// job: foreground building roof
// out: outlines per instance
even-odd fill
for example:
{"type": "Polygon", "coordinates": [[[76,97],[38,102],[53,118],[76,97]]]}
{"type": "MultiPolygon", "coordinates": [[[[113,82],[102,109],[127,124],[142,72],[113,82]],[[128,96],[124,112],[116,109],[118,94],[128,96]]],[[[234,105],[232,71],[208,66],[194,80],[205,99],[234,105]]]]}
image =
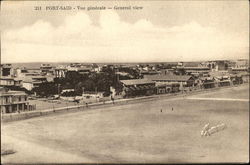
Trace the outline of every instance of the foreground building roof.
{"type": "Polygon", "coordinates": [[[192,78],[192,76],[182,75],[153,75],[151,76],[145,76],[145,78],[149,80],[155,81],[159,80],[158,81],[162,80],[169,81],[187,81],[192,78]]]}
{"type": "Polygon", "coordinates": [[[128,80],[120,80],[123,84],[128,85],[133,85],[148,84],[152,84],[156,83],[152,81],[147,79],[132,79],[128,80]]]}

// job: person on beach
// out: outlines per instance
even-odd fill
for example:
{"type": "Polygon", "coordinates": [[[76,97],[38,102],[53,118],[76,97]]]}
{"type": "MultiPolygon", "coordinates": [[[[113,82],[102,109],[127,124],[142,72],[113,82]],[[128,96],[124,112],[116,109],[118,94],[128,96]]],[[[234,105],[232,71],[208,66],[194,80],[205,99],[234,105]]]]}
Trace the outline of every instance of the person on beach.
{"type": "Polygon", "coordinates": [[[208,122],[203,128],[201,132],[201,136],[210,136],[209,132],[210,126],[210,125],[208,122]]]}
{"type": "Polygon", "coordinates": [[[114,99],[111,95],[111,99],[114,105],[114,99]]]}

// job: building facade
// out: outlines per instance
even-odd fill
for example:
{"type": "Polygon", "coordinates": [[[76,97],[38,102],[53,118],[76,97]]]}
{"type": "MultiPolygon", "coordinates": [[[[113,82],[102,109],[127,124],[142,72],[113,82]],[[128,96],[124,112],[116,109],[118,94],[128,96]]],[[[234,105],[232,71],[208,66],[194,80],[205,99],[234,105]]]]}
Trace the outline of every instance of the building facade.
{"type": "Polygon", "coordinates": [[[155,82],[145,79],[132,79],[128,80],[120,80],[123,86],[123,91],[122,93],[123,97],[129,97],[144,96],[151,95],[156,93],[155,82]]]}
{"type": "Polygon", "coordinates": [[[11,64],[4,64],[0,65],[0,77],[7,76],[13,76],[14,72],[14,71],[11,64]]]}
{"type": "Polygon", "coordinates": [[[1,77],[0,80],[0,87],[13,87],[11,86],[21,87],[22,83],[22,81],[16,78],[8,77],[1,77]]]}
{"type": "Polygon", "coordinates": [[[192,76],[182,75],[151,75],[153,76],[149,75],[145,77],[145,78],[154,82],[156,82],[156,84],[162,84],[177,83],[181,85],[179,86],[188,87],[192,87],[194,85],[195,81],[193,77],[192,76]]]}
{"type": "Polygon", "coordinates": [[[29,105],[28,98],[26,93],[21,91],[13,91],[9,90],[6,88],[1,87],[0,90],[0,107],[1,113],[12,113],[17,112],[30,110],[34,110],[35,109],[35,105],[29,105]]]}
{"type": "Polygon", "coordinates": [[[50,64],[41,64],[40,69],[40,70],[43,76],[44,75],[54,75],[55,73],[54,67],[50,64]]]}

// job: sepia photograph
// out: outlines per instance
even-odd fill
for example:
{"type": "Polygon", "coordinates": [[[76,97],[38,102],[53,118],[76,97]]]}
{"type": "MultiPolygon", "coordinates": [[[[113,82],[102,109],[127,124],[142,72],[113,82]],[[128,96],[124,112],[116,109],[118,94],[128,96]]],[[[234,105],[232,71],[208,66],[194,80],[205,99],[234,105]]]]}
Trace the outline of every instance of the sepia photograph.
{"type": "Polygon", "coordinates": [[[61,1],[33,0],[2,0],[1,5],[0,100],[1,122],[1,164],[142,164],[239,163],[249,163],[249,0],[137,0],[133,1],[117,0],[65,0],[61,1]]]}

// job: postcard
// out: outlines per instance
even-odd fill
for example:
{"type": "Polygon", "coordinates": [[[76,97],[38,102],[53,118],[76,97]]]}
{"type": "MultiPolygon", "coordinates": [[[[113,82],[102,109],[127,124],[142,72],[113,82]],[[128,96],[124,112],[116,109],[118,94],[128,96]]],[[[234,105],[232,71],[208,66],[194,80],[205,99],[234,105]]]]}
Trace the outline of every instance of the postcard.
{"type": "Polygon", "coordinates": [[[1,56],[0,79],[1,141],[1,164],[53,164],[122,163],[159,163],[168,164],[191,163],[249,163],[249,4],[248,0],[234,1],[151,0],[127,1],[123,0],[63,1],[7,1],[1,1],[1,56]]]}

